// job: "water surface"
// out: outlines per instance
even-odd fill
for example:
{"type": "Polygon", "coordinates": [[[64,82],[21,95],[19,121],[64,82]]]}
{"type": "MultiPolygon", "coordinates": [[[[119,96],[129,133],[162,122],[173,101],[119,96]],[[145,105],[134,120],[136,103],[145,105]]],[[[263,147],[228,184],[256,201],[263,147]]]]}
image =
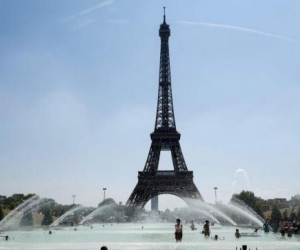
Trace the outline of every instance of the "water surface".
{"type": "MultiPolygon", "coordinates": [[[[60,228],[52,229],[52,234],[48,234],[48,230],[18,231],[7,232],[11,239],[7,241],[0,240],[0,250],[8,249],[20,250],[99,250],[101,246],[106,245],[109,250],[122,250],[126,249],[137,250],[169,250],[173,249],[180,250],[205,250],[218,249],[231,250],[240,249],[243,245],[247,245],[249,250],[300,250],[300,236],[293,235],[291,238],[283,237],[279,234],[259,232],[260,237],[244,237],[237,239],[234,237],[235,227],[224,227],[218,226],[211,228],[211,236],[217,235],[222,240],[215,240],[211,238],[205,238],[200,232],[203,226],[197,225],[198,230],[191,231],[188,225],[183,227],[183,239],[181,243],[176,243],[174,236],[174,224],[168,223],[145,224],[138,223],[134,224],[94,224],[92,228],[89,226],[84,226],[74,227],[60,228]]],[[[253,229],[246,229],[240,228],[241,233],[252,233],[253,229]]]]}

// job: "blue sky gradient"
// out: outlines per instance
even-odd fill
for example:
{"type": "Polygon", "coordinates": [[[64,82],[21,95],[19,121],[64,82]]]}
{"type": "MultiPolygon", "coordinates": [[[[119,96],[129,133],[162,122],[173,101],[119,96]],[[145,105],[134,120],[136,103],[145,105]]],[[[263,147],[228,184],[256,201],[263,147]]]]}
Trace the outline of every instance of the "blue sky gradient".
{"type": "MultiPolygon", "coordinates": [[[[300,73],[299,69],[300,47],[299,17],[300,1],[292,0],[201,1],[115,0],[99,1],[91,0],[39,1],[0,0],[0,174],[0,193],[4,195],[33,192],[45,197],[50,197],[63,204],[70,204],[74,193],[79,204],[96,206],[103,198],[103,187],[107,187],[107,196],[125,203],[137,182],[137,172],[143,169],[151,142],[149,135],[154,129],[157,98],[160,43],[158,31],[163,15],[162,7],[166,6],[167,22],[171,27],[170,48],[173,96],[177,129],[182,134],[181,145],[189,170],[194,170],[194,181],[206,201],[214,202],[214,186],[218,187],[218,200],[227,202],[233,193],[246,189],[263,198],[283,197],[288,199],[299,192],[300,158],[300,73]]],[[[160,209],[172,208],[183,204],[178,197],[162,196],[160,209]]],[[[172,169],[169,154],[163,153],[159,169],[172,169]]]]}

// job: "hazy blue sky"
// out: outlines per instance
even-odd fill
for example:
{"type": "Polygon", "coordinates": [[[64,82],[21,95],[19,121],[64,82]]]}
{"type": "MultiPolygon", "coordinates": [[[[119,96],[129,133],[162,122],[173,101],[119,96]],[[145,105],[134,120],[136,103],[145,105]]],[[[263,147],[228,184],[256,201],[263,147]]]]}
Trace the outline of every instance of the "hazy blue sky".
{"type": "MultiPolygon", "coordinates": [[[[157,100],[160,42],[158,31],[163,15],[163,6],[166,6],[167,20],[171,27],[170,48],[173,96],[177,129],[182,134],[181,145],[188,168],[194,171],[194,181],[206,201],[214,202],[214,186],[218,187],[218,199],[227,202],[233,193],[247,189],[264,198],[284,197],[289,198],[300,191],[300,72],[299,68],[300,48],[300,0],[294,0],[180,0],[144,0],[79,0],[51,1],[33,0],[29,1],[0,0],[0,194],[5,195],[30,192],[53,198],[59,203],[68,204],[72,202],[72,195],[76,194],[76,203],[95,206],[103,199],[103,187],[107,188],[106,196],[125,203],[137,183],[137,172],[143,170],[151,142],[149,134],[153,133],[157,100]]],[[[176,197],[162,196],[160,209],[171,208],[184,204],[176,197]]],[[[159,169],[172,169],[170,155],[164,152],[159,169]]]]}

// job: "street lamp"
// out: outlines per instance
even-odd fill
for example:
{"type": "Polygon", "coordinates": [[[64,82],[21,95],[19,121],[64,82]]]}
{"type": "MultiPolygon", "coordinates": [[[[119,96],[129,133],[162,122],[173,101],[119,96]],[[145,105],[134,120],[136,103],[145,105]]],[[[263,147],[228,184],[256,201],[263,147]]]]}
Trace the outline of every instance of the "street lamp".
{"type": "Polygon", "coordinates": [[[103,188],[104,193],[104,197],[103,200],[105,200],[105,192],[107,189],[108,188],[103,188]]]}
{"type": "Polygon", "coordinates": [[[73,206],[75,203],[75,199],[76,195],[74,195],[76,194],[72,195],[73,201],[73,206]]]}
{"type": "Polygon", "coordinates": [[[215,193],[215,203],[217,203],[217,187],[214,187],[215,193]]]}

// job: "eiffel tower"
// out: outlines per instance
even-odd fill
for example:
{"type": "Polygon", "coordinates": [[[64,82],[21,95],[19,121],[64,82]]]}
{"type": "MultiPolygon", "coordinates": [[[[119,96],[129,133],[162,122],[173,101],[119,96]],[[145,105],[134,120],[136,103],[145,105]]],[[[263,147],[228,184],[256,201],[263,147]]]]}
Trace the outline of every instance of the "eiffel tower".
{"type": "Polygon", "coordinates": [[[150,199],[162,194],[172,194],[185,200],[186,198],[204,200],[193,181],[193,171],[188,171],[179,142],[181,134],[177,132],[176,128],[173,104],[172,95],[170,66],[169,47],[168,42],[170,35],[170,30],[169,26],[166,22],[165,11],[164,7],[163,23],[160,25],[159,34],[161,41],[160,61],[159,76],[159,84],[157,108],[154,132],[150,136],[152,141],[147,159],[143,171],[138,171],[138,182],[125,205],[143,208],[150,199]],[[174,170],[158,171],[159,160],[161,151],[170,151],[171,153],[174,170]]]}

